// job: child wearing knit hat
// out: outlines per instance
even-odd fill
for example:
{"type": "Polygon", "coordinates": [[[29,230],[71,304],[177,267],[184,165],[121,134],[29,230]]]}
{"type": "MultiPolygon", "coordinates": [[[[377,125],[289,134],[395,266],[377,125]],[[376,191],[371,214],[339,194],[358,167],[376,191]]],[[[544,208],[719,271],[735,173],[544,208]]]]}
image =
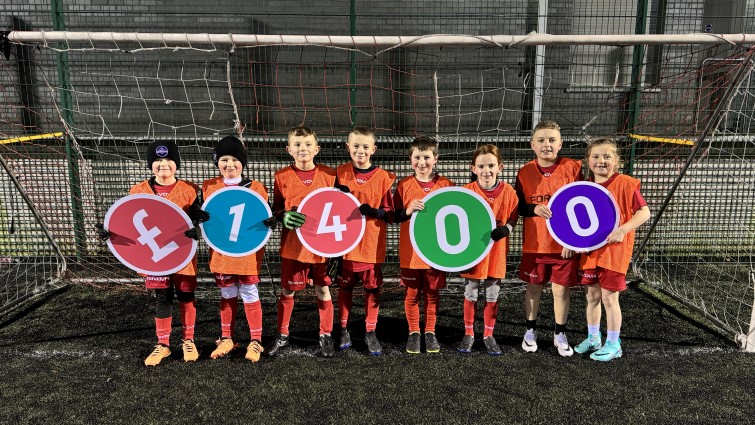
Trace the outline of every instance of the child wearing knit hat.
{"type": "MultiPolygon", "coordinates": [[[[174,295],[178,299],[183,336],[182,341],[183,360],[189,362],[197,361],[199,355],[194,340],[194,331],[196,319],[196,302],[194,292],[197,285],[197,260],[196,256],[184,268],[168,276],[144,276],[146,288],[154,291],[156,308],[155,317],[156,334],[158,342],[144,362],[146,366],[156,366],[171,355],[169,343],[172,326],[172,307],[174,295]]],[[[180,168],[181,161],[177,145],[170,141],[157,141],[150,144],[146,149],[147,169],[152,170],[153,176],[135,185],[130,189],[129,194],[146,194],[159,196],[175,204],[184,210],[195,224],[206,221],[210,216],[201,209],[197,184],[175,178],[176,170],[180,168]]],[[[185,231],[185,236],[195,239],[199,238],[196,227],[185,231]]],[[[100,238],[104,240],[110,237],[109,232],[98,225],[100,238]]]]}
{"type": "MultiPolygon", "coordinates": [[[[232,338],[238,304],[238,297],[241,296],[251,337],[245,356],[250,362],[257,362],[264,350],[261,343],[262,331],[262,311],[257,284],[260,280],[259,275],[264,255],[264,247],[255,252],[241,257],[233,257],[214,250],[210,250],[210,260],[209,265],[221,294],[220,306],[221,336],[216,342],[217,346],[210,356],[213,360],[228,355],[237,345],[232,338]]],[[[268,199],[267,189],[259,182],[244,178],[243,173],[247,163],[246,152],[242,142],[234,136],[226,136],[216,144],[213,154],[213,161],[219,170],[220,176],[205,180],[202,187],[203,196],[208,197],[218,190],[231,186],[243,187],[260,195],[263,199],[268,199]]],[[[272,217],[264,222],[267,227],[274,227],[277,221],[272,217]]]]}

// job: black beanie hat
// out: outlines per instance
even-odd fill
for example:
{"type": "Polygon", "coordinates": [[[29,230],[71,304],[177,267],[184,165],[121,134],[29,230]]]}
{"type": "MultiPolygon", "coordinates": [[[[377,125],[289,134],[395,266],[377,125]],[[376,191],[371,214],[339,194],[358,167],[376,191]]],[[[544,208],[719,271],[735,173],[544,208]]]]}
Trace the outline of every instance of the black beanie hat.
{"type": "Polygon", "coordinates": [[[147,169],[152,169],[152,163],[156,160],[164,158],[170,159],[174,161],[176,165],[176,169],[180,169],[180,158],[177,145],[171,141],[157,141],[150,144],[147,149],[147,169]]]}
{"type": "Polygon", "coordinates": [[[236,136],[226,136],[219,141],[214,148],[213,157],[213,163],[217,166],[220,158],[225,155],[230,155],[237,159],[241,162],[243,168],[245,168],[247,163],[246,151],[241,141],[236,136]]]}

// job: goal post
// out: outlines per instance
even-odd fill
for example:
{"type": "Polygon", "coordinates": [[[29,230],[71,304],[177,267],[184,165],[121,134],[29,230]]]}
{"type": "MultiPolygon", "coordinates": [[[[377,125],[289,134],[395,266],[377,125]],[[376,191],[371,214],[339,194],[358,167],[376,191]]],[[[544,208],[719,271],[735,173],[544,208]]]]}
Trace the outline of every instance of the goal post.
{"type": "Polygon", "coordinates": [[[348,48],[364,46],[373,47],[391,47],[452,46],[467,46],[471,47],[492,45],[500,47],[533,46],[609,45],[615,46],[681,44],[714,45],[723,44],[742,45],[755,43],[755,34],[717,34],[705,33],[683,34],[614,34],[592,35],[557,35],[541,33],[532,33],[524,35],[471,35],[433,34],[417,36],[357,36],[247,34],[135,33],[63,31],[12,31],[6,36],[10,42],[43,44],[52,43],[63,43],[71,45],[90,45],[93,50],[98,43],[109,43],[116,47],[118,43],[132,43],[141,45],[145,48],[185,47],[190,48],[214,48],[220,46],[251,47],[268,46],[301,46],[306,45],[348,48]]]}
{"type": "MultiPolygon", "coordinates": [[[[595,137],[614,136],[622,148],[623,170],[639,178],[655,224],[640,227],[630,279],[642,280],[708,316],[737,341],[752,334],[755,233],[755,78],[749,58],[755,34],[575,35],[526,34],[519,35],[332,36],[11,31],[3,37],[11,57],[0,61],[2,121],[0,140],[61,131],[71,141],[80,181],[80,195],[58,188],[52,195],[30,175],[68,187],[66,139],[59,137],[0,144],[0,153],[22,184],[68,263],[67,279],[79,282],[136,282],[139,278],[119,265],[96,236],[95,224],[101,222],[108,207],[146,176],[144,148],[153,140],[172,140],[180,147],[182,166],[177,176],[198,183],[218,173],[211,160],[212,145],[229,133],[241,137],[250,155],[246,174],[272,190],[274,171],[291,161],[285,150],[287,129],[303,123],[316,130],[321,147],[317,160],[332,167],[349,160],[342,143],[354,124],[375,128],[378,135],[377,163],[401,177],[410,173],[407,149],[412,139],[421,133],[436,136],[441,143],[438,170],[458,184],[468,183],[471,153],[481,144],[495,143],[504,155],[503,181],[513,184],[517,170],[533,158],[529,143],[536,98],[541,119],[553,119],[561,125],[564,145],[559,155],[582,159],[587,142],[595,137]],[[67,52],[70,85],[64,88],[58,83],[55,53],[67,52]],[[636,60],[632,56],[634,45],[645,45],[647,54],[636,60]],[[71,96],[70,106],[59,101],[61,89],[71,96]],[[70,224],[81,213],[83,228],[76,230],[70,224]],[[17,51],[28,48],[22,65],[17,51]]],[[[279,278],[278,240],[274,236],[267,246],[263,288],[272,294],[279,278]]],[[[398,271],[397,227],[388,228],[386,276],[395,277],[398,271]]],[[[515,282],[522,234],[515,230],[510,239],[509,281],[515,282]]],[[[200,278],[209,280],[206,248],[200,243],[200,278]]],[[[1,243],[0,257],[7,255],[1,243]]]]}
{"type": "MultiPolygon", "coordinates": [[[[0,225],[2,229],[0,233],[0,313],[10,309],[26,299],[45,292],[49,289],[63,285],[62,280],[67,269],[66,259],[35,205],[40,199],[35,202],[27,192],[29,176],[18,176],[0,153],[0,166],[4,172],[0,176],[3,188],[0,192],[0,225]],[[20,179],[27,180],[24,184],[20,179]]],[[[0,140],[0,144],[5,145],[14,143],[45,140],[51,137],[61,137],[61,133],[36,135],[0,140]]]]}

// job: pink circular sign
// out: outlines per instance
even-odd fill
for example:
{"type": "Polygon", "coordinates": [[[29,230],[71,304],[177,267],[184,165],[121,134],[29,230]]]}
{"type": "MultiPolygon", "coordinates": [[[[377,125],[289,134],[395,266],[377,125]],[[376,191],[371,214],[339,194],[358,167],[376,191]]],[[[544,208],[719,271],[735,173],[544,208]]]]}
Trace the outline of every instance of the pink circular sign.
{"type": "Polygon", "coordinates": [[[297,230],[297,235],[304,246],[315,254],[325,257],[337,257],[352,251],[362,239],[366,224],[365,218],[359,211],[359,201],[352,195],[333,188],[322,188],[312,192],[306,196],[298,207],[298,211],[306,216],[306,220],[303,226],[297,230]]]}
{"type": "Polygon", "coordinates": [[[184,232],[193,226],[187,214],[176,205],[155,195],[137,194],[121,198],[112,205],[105,216],[104,227],[111,234],[107,242],[108,247],[119,261],[136,272],[152,276],[164,276],[172,274],[184,268],[194,257],[198,242],[185,236],[184,232]]]}

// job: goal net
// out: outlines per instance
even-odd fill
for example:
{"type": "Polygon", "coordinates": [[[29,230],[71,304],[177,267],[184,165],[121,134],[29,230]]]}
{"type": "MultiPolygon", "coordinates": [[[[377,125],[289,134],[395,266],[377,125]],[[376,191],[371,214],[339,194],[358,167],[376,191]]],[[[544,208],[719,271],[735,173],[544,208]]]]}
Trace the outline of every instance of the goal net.
{"type": "MultiPolygon", "coordinates": [[[[0,144],[0,154],[10,166],[6,174],[18,176],[41,220],[67,260],[67,280],[92,283],[137,282],[137,275],[121,266],[97,238],[95,228],[111,204],[127,193],[130,186],[148,177],[144,149],[152,140],[173,140],[180,146],[182,162],[178,177],[198,183],[217,174],[210,157],[214,143],[225,135],[236,134],[245,142],[249,154],[248,175],[272,190],[273,171],[288,164],[285,135],[290,127],[303,124],[316,130],[322,149],[317,160],[331,167],[350,160],[342,144],[355,124],[375,128],[379,137],[375,162],[402,177],[409,175],[408,146],[414,137],[423,133],[440,139],[439,171],[460,185],[468,182],[471,154],[480,144],[495,143],[504,155],[503,181],[513,183],[517,170],[534,156],[528,144],[532,126],[540,119],[552,119],[560,123],[565,144],[560,155],[582,159],[587,141],[596,136],[614,136],[622,146],[623,171],[642,179],[642,191],[653,213],[652,223],[639,229],[630,278],[644,281],[699,310],[736,339],[748,335],[753,302],[753,109],[755,105],[751,55],[742,36],[571,36],[481,36],[363,37],[263,36],[191,34],[69,33],[12,32],[8,37],[10,58],[0,62],[4,82],[0,94],[2,139],[59,132],[63,135],[0,144]]],[[[274,236],[267,245],[263,287],[272,295],[278,276],[278,240],[274,236]]],[[[36,253],[18,249],[34,236],[12,238],[0,235],[0,257],[26,261],[36,253]]],[[[397,277],[397,227],[389,228],[386,276],[397,277]]],[[[521,243],[520,232],[512,233],[508,272],[514,288],[521,243]]],[[[200,243],[199,260],[203,279],[209,279],[206,248],[200,243]]],[[[28,217],[30,209],[18,209],[15,215],[28,217]]],[[[15,197],[4,193],[4,208],[15,197]]]]}

